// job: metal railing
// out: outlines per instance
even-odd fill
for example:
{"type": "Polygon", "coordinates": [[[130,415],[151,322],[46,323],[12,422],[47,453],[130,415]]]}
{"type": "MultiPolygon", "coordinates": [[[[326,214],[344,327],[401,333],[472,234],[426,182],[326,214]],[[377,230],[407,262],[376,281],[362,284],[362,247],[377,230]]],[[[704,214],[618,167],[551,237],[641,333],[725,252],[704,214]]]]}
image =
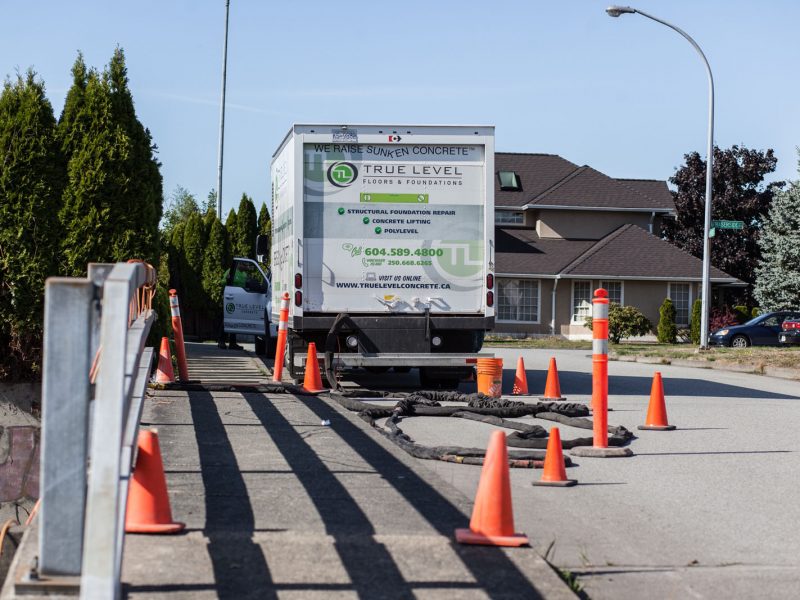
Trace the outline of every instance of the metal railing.
{"type": "Polygon", "coordinates": [[[46,281],[42,402],[41,505],[39,516],[38,567],[31,579],[41,582],[45,593],[47,578],[80,579],[80,598],[112,599],[120,596],[120,577],[128,483],[135,456],[137,433],[154,349],[143,347],[155,317],[151,304],[155,289],[155,271],[140,260],[126,263],[89,265],[88,278],[50,278],[46,281]]]}

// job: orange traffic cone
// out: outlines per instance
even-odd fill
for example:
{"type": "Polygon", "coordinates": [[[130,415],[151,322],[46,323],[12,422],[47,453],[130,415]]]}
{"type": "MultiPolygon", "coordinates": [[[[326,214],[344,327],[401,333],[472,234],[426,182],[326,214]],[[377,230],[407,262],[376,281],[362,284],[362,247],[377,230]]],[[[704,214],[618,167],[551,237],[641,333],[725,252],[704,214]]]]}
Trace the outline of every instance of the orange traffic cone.
{"type": "Polygon", "coordinates": [[[170,383],[175,382],[174,371],[173,371],[169,340],[167,337],[162,337],[157,371],[156,376],[156,383],[170,383]]]}
{"type": "Polygon", "coordinates": [[[673,430],[677,427],[668,424],[663,387],[662,377],[660,372],[655,372],[652,384],[650,400],[645,424],[637,427],[641,430],[658,430],[662,431],[673,430]]]}
{"type": "Polygon", "coordinates": [[[173,522],[156,429],[141,430],[138,435],[138,453],[135,467],[129,488],[125,527],[126,533],[175,533],[184,529],[184,523],[173,522]]]}
{"type": "Polygon", "coordinates": [[[458,543],[500,546],[520,546],[528,543],[528,537],[523,534],[515,533],[514,528],[508,459],[505,435],[500,431],[495,431],[491,436],[484,460],[469,529],[456,529],[455,534],[458,543]]]}
{"type": "Polygon", "coordinates": [[[518,359],[516,372],[512,391],[512,395],[528,395],[528,390],[526,374],[523,357],[520,356],[518,359]]]}
{"type": "Polygon", "coordinates": [[[314,342],[310,342],[308,348],[303,387],[307,392],[316,393],[324,390],[322,383],[317,356],[316,347],[314,342]]]}
{"type": "Polygon", "coordinates": [[[533,486],[547,486],[566,487],[576,485],[578,481],[567,479],[566,474],[559,429],[553,426],[550,431],[542,476],[540,481],[533,481],[533,486]]]}
{"type": "Polygon", "coordinates": [[[561,396],[556,359],[552,356],[550,359],[544,395],[539,397],[541,400],[552,401],[559,401],[566,400],[566,398],[561,396]]]}

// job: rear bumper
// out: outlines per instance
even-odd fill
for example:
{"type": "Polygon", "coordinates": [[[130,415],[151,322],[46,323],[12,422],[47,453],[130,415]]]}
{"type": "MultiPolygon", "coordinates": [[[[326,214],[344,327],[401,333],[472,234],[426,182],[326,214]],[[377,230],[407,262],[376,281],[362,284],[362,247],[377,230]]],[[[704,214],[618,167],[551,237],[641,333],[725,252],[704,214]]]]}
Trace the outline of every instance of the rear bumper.
{"type": "Polygon", "coordinates": [[[781,345],[793,345],[800,344],[800,333],[792,332],[782,332],[778,334],[778,339],[781,345]]]}

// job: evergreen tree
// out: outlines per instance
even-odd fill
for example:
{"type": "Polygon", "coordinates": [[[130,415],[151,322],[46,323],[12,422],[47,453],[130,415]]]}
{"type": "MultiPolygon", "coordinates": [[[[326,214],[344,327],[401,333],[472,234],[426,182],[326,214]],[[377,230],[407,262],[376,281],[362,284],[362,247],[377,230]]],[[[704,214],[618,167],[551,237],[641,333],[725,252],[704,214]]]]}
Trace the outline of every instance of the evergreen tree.
{"type": "Polygon", "coordinates": [[[207,243],[205,249],[202,270],[202,285],[209,304],[208,308],[213,322],[218,323],[222,317],[223,287],[222,281],[225,272],[229,267],[230,258],[227,234],[225,229],[220,220],[215,218],[211,224],[207,243]]]}
{"type": "MultiPolygon", "coordinates": [[[[271,218],[265,203],[262,204],[258,217],[258,234],[267,236],[267,238],[270,242],[269,245],[271,248],[271,218]]],[[[265,264],[270,265],[271,252],[267,252],[264,259],[265,264]]]]}
{"type": "Polygon", "coordinates": [[[258,225],[256,211],[252,199],[244,193],[241,198],[237,215],[236,231],[236,235],[233,240],[234,250],[234,255],[242,257],[255,258],[255,242],[258,231],[258,225]]]}
{"type": "Polygon", "coordinates": [[[701,326],[702,304],[702,300],[699,298],[693,302],[690,324],[690,339],[693,344],[699,344],[701,340],[701,326]]]}
{"type": "Polygon", "coordinates": [[[201,313],[207,308],[208,302],[205,295],[202,283],[202,276],[204,257],[204,252],[206,244],[203,220],[199,213],[191,214],[186,223],[183,240],[183,255],[185,259],[185,268],[182,273],[182,281],[184,289],[184,296],[180,299],[181,304],[193,318],[195,334],[197,333],[201,313]]]}
{"type": "Polygon", "coordinates": [[[45,278],[56,273],[56,259],[60,230],[57,218],[65,176],[65,164],[56,135],[53,108],[46,98],[43,81],[37,80],[33,70],[18,76],[14,82],[7,80],[0,95],[0,274],[0,345],[4,350],[0,355],[0,379],[26,379],[36,375],[41,363],[42,316],[45,278]]]}
{"type": "Polygon", "coordinates": [[[182,283],[185,271],[187,270],[186,262],[183,251],[183,239],[186,226],[184,222],[178,222],[173,229],[168,248],[169,261],[170,287],[176,289],[180,300],[184,293],[184,287],[182,283]]]}
{"type": "Polygon", "coordinates": [[[63,229],[64,270],[70,275],[83,275],[89,261],[115,262],[140,257],[154,264],[158,261],[159,248],[157,228],[161,213],[161,179],[150,135],[136,119],[129,90],[122,52],[118,49],[108,69],[101,75],[92,69],[83,77],[84,69],[80,55],[73,69],[74,82],[68,98],[72,101],[65,109],[59,128],[59,138],[68,152],[68,174],[61,217],[63,229]]]}
{"type": "Polygon", "coordinates": [[[130,91],[124,52],[121,48],[117,46],[104,76],[109,86],[113,120],[130,140],[130,154],[124,158],[124,165],[127,178],[125,189],[121,190],[123,197],[119,199],[120,204],[128,207],[130,236],[127,251],[133,256],[140,257],[153,262],[157,260],[159,253],[158,226],[162,215],[163,195],[163,183],[160,171],[160,163],[156,158],[157,148],[153,142],[150,131],[143,126],[136,116],[132,95],[130,91]]]}
{"type": "Polygon", "coordinates": [[[657,338],[659,342],[664,343],[674,344],[677,339],[676,312],[674,305],[670,299],[666,298],[662,304],[659,311],[660,315],[659,321],[657,327],[657,338]]]}
{"type": "Polygon", "coordinates": [[[61,145],[61,150],[68,161],[79,145],[83,136],[82,126],[76,124],[79,118],[83,113],[83,109],[88,78],[88,71],[82,54],[80,50],[71,71],[73,76],[73,83],[67,94],[57,129],[57,136],[61,145]]]}
{"type": "MultiPolygon", "coordinates": [[[[776,194],[765,222],[759,242],[759,246],[763,257],[756,271],[756,282],[754,294],[762,311],[785,310],[796,310],[800,305],[800,180],[791,183],[788,189],[781,191],[776,194]]],[[[800,172],[800,161],[797,170],[800,172]]]]}
{"type": "Polygon", "coordinates": [[[237,237],[237,223],[238,219],[235,210],[231,209],[224,224],[226,229],[227,234],[229,241],[229,247],[232,256],[236,254],[235,245],[234,241],[237,237]]]}

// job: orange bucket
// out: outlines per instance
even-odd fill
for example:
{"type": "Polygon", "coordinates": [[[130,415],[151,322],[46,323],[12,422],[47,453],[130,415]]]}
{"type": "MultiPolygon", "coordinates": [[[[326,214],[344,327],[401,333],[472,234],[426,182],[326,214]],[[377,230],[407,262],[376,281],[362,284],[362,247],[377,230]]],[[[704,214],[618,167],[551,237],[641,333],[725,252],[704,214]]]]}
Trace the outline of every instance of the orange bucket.
{"type": "Polygon", "coordinates": [[[502,384],[503,362],[502,358],[479,358],[477,361],[477,387],[479,392],[492,397],[499,398],[502,394],[502,384]]]}

